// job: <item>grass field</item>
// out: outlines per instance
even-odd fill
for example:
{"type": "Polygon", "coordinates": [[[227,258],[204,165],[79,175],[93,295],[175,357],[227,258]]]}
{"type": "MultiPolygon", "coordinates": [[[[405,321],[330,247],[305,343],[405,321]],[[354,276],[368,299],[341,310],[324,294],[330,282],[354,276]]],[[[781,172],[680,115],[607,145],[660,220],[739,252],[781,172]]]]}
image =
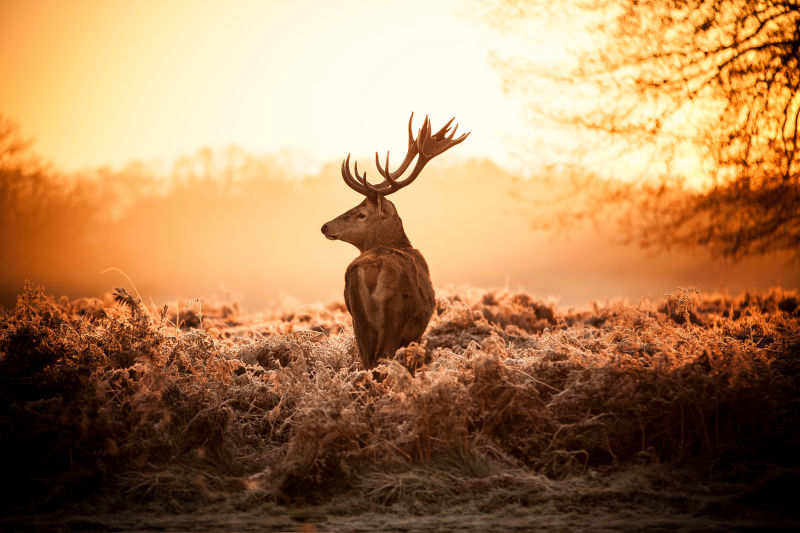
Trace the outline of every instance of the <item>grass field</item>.
{"type": "Polygon", "coordinates": [[[123,289],[100,298],[56,299],[30,284],[13,308],[0,313],[0,454],[6,487],[0,528],[36,530],[308,530],[363,531],[690,530],[719,531],[800,527],[795,495],[800,477],[800,294],[782,289],[733,297],[679,289],[659,302],[613,302],[569,311],[525,293],[468,289],[438,293],[437,309],[420,346],[412,345],[371,373],[360,370],[349,316],[341,302],[245,314],[235,304],[190,301],[149,308],[123,289]]]}

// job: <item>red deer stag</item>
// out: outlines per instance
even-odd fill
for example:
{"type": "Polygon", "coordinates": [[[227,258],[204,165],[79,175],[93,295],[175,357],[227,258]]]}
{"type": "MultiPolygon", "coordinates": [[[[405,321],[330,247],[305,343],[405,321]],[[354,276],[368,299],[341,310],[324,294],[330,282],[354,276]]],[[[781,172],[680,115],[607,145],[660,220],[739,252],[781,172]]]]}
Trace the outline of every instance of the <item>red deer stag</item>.
{"type": "Polygon", "coordinates": [[[355,177],[350,172],[350,153],[343,162],[341,169],[343,179],[349,187],[366,197],[360,204],[322,226],[321,230],[327,239],[345,241],[357,247],[361,253],[346,269],[344,295],[347,308],[352,317],[356,341],[364,369],[372,369],[381,357],[392,357],[399,348],[420,340],[432,315],[435,303],[434,294],[427,264],[421,253],[413,248],[404,231],[402,222],[393,203],[385,198],[414,181],[427,163],[433,158],[464,141],[470,133],[454,138],[458,125],[449,131],[454,118],[432,136],[430,122],[427,116],[415,139],[412,133],[413,112],[408,125],[408,149],[406,157],[395,171],[390,172],[388,151],[383,168],[376,151],[376,167],[384,179],[380,184],[372,184],[366,180],[366,173],[359,175],[356,162],[354,169],[355,177]],[[405,179],[400,179],[416,156],[416,162],[410,174],[405,179]]]}

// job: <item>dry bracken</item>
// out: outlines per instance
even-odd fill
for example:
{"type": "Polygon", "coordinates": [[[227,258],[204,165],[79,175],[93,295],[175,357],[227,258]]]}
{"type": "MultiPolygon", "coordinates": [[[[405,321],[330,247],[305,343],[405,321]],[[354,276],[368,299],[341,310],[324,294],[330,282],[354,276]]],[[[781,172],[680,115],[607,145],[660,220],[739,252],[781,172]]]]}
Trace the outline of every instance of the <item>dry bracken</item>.
{"type": "Polygon", "coordinates": [[[696,297],[694,309],[699,321],[680,324],[657,304],[619,302],[568,312],[523,293],[480,291],[442,294],[426,335],[398,355],[415,359],[421,366],[413,376],[397,360],[384,361],[375,368],[381,379],[361,369],[352,330],[342,303],[246,315],[233,306],[203,302],[203,330],[168,320],[181,309],[148,308],[123,291],[99,299],[55,300],[38,287],[28,286],[14,309],[0,315],[0,455],[5,479],[16,487],[6,507],[58,506],[80,494],[119,494],[108,506],[153,502],[180,510],[237,496],[245,507],[250,499],[281,502],[321,500],[349,492],[378,507],[418,499],[434,502],[493,493],[532,498],[533,486],[596,472],[622,472],[633,465],[680,465],[708,479],[742,473],[753,465],[769,463],[790,472],[797,468],[800,331],[798,293],[781,291],[737,297],[696,297]]]}

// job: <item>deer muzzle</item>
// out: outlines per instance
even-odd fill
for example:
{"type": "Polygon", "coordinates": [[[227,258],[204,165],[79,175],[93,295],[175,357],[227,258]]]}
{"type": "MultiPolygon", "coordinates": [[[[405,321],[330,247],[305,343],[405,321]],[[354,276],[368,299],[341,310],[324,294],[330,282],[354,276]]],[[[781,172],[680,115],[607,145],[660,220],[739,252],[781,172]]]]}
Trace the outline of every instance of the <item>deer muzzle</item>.
{"type": "Polygon", "coordinates": [[[332,233],[330,227],[328,223],[327,223],[322,226],[321,231],[327,239],[331,240],[335,240],[338,239],[339,235],[332,233]]]}

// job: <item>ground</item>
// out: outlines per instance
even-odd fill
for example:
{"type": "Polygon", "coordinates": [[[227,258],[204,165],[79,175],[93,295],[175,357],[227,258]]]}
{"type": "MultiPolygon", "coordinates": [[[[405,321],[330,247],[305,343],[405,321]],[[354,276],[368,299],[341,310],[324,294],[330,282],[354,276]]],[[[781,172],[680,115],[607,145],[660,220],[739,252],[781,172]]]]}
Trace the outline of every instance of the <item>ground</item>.
{"type": "Polygon", "coordinates": [[[349,318],[341,302],[245,313],[234,303],[185,302],[149,307],[123,289],[100,298],[57,299],[30,285],[13,308],[0,313],[0,450],[8,486],[0,526],[8,530],[271,531],[675,531],[781,530],[800,526],[793,499],[799,476],[800,299],[796,292],[781,289],[732,297],[681,290],[659,302],[613,302],[569,310],[522,292],[470,290],[439,292],[436,312],[420,346],[412,345],[370,372],[360,369],[349,318]]]}

